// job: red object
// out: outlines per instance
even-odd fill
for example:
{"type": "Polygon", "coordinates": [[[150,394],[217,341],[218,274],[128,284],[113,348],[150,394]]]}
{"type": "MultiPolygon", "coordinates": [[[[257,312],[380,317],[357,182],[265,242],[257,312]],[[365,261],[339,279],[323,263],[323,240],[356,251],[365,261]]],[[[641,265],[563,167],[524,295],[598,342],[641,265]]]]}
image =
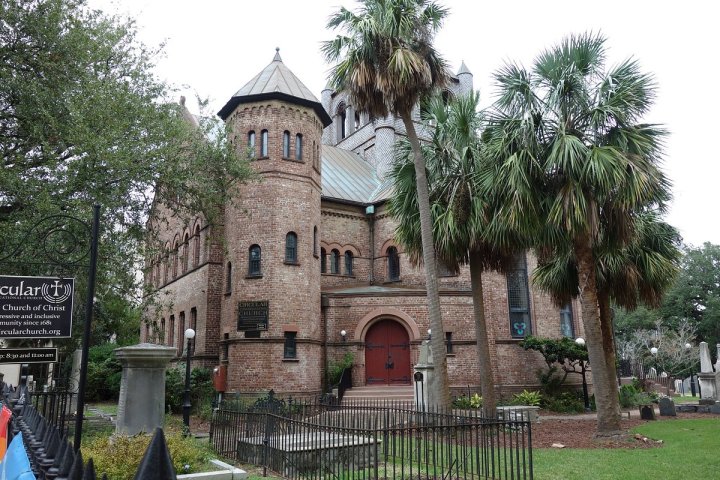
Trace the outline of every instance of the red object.
{"type": "Polygon", "coordinates": [[[225,392],[227,389],[227,365],[220,365],[213,368],[213,384],[216,391],[221,392],[225,392]]]}
{"type": "Polygon", "coordinates": [[[366,335],[365,342],[366,385],[397,385],[410,384],[411,377],[410,360],[410,346],[408,333],[402,325],[392,320],[381,320],[371,326],[366,335]]]}
{"type": "Polygon", "coordinates": [[[7,448],[8,444],[7,439],[8,424],[12,413],[7,407],[3,405],[0,414],[0,461],[4,458],[7,448]]]}

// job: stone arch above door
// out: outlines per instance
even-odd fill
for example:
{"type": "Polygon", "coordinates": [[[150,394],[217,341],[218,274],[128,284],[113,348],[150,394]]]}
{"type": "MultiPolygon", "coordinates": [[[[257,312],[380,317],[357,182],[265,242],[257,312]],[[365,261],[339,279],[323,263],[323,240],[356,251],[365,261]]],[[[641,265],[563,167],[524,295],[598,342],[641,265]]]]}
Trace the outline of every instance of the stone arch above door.
{"type": "Polygon", "coordinates": [[[401,310],[393,308],[384,307],[376,309],[363,316],[358,323],[352,339],[357,342],[363,342],[368,329],[375,321],[385,318],[391,318],[403,325],[408,332],[409,336],[411,342],[422,340],[418,326],[414,319],[401,310]]]}

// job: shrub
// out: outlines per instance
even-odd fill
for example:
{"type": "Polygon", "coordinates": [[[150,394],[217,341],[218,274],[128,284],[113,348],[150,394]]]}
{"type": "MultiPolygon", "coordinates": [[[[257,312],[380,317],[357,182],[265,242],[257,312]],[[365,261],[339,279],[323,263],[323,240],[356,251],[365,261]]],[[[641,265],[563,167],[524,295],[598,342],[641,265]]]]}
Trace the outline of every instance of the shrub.
{"type": "Polygon", "coordinates": [[[471,397],[465,396],[456,397],[453,401],[453,407],[461,409],[477,409],[482,408],[483,403],[483,399],[478,393],[474,393],[471,397]]]}
{"type": "Polygon", "coordinates": [[[564,392],[553,396],[543,396],[542,403],[543,408],[554,412],[563,413],[580,413],[584,412],[584,403],[582,398],[575,392],[564,392]]]}
{"type": "Polygon", "coordinates": [[[353,353],[347,352],[340,361],[336,362],[331,360],[328,365],[327,375],[328,379],[328,386],[331,388],[337,385],[340,381],[342,374],[343,370],[347,368],[351,368],[353,364],[354,358],[353,353]]]}
{"type": "Polygon", "coordinates": [[[85,394],[87,400],[94,401],[100,401],[118,398],[120,389],[122,370],[122,366],[115,356],[114,351],[120,345],[109,343],[90,347],[88,357],[88,365],[85,394]]]}
{"type": "Polygon", "coordinates": [[[542,398],[539,391],[530,391],[524,390],[520,393],[513,395],[513,405],[540,406],[542,398]]]}
{"type": "MultiPolygon", "coordinates": [[[[182,409],[185,385],[185,367],[179,365],[174,368],[168,368],[166,372],[166,384],[165,399],[166,409],[173,413],[180,413],[182,409]]],[[[195,368],[191,370],[190,393],[191,402],[194,411],[198,411],[207,400],[212,398],[215,393],[212,382],[212,373],[210,369],[206,368],[195,368]]]]}
{"type": "Polygon", "coordinates": [[[637,389],[634,385],[621,385],[619,392],[619,400],[621,408],[628,408],[632,407],[636,405],[636,397],[639,393],[637,389]]]}
{"type": "MultiPolygon", "coordinates": [[[[109,480],[123,480],[134,477],[136,471],[151,439],[150,435],[137,435],[132,437],[117,435],[111,438],[106,437],[96,438],[81,446],[84,459],[93,458],[97,472],[107,474],[109,480]]],[[[184,437],[178,433],[166,435],[167,445],[177,474],[198,472],[203,470],[212,456],[212,453],[207,443],[201,443],[192,437],[184,437]]]]}

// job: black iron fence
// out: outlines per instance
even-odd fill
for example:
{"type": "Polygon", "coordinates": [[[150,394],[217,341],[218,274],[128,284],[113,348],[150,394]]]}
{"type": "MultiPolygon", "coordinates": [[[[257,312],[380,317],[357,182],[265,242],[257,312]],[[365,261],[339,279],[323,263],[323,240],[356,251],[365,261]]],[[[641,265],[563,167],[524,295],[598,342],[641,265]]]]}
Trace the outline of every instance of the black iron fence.
{"type": "Polygon", "coordinates": [[[75,412],[77,401],[77,393],[65,391],[49,391],[47,392],[31,392],[31,399],[32,404],[42,417],[51,425],[57,428],[61,436],[68,434],[68,425],[75,420],[75,412]]]}
{"type": "Polygon", "coordinates": [[[269,397],[251,405],[224,405],[215,411],[211,426],[211,443],[219,454],[241,463],[258,465],[291,479],[319,478],[378,478],[533,479],[531,424],[526,421],[509,421],[483,418],[477,412],[433,409],[420,412],[411,408],[374,402],[343,406],[303,401],[283,401],[269,397]]]}

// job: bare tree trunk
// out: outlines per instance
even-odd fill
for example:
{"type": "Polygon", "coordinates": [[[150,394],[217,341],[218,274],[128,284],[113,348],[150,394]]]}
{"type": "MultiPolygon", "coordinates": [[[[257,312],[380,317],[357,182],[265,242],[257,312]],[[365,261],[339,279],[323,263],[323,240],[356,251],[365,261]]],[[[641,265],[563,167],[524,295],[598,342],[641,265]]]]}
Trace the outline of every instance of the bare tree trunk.
{"type": "Polygon", "coordinates": [[[620,431],[619,406],[619,400],[616,393],[616,389],[611,386],[603,348],[603,336],[600,322],[594,260],[589,238],[585,235],[575,240],[575,253],[577,262],[581,307],[590,365],[593,378],[594,393],[597,410],[597,428],[596,435],[603,436],[615,434],[620,431]]]}
{"type": "Polygon", "coordinates": [[[470,265],[471,283],[477,352],[479,365],[481,393],[483,398],[483,408],[493,419],[496,407],[496,401],[493,374],[494,371],[490,349],[490,341],[485,317],[482,278],[483,269],[482,264],[481,254],[476,252],[470,252],[470,265]]]}
{"type": "Polygon", "coordinates": [[[425,162],[411,116],[410,111],[401,115],[413,153],[418,203],[420,218],[423,260],[426,277],[427,298],[429,322],[432,333],[430,342],[433,354],[435,380],[434,385],[434,391],[430,392],[438,407],[449,408],[451,404],[447,369],[445,339],[440,307],[438,277],[432,229],[432,222],[425,162]]]}
{"type": "MultiPolygon", "coordinates": [[[[599,290],[598,295],[599,312],[603,343],[603,349],[606,366],[608,370],[608,378],[609,386],[617,398],[619,398],[619,390],[617,373],[616,356],[614,341],[614,336],[612,318],[609,295],[607,291],[599,290]]],[[[620,407],[618,402],[616,415],[620,416],[620,407]]]]}

